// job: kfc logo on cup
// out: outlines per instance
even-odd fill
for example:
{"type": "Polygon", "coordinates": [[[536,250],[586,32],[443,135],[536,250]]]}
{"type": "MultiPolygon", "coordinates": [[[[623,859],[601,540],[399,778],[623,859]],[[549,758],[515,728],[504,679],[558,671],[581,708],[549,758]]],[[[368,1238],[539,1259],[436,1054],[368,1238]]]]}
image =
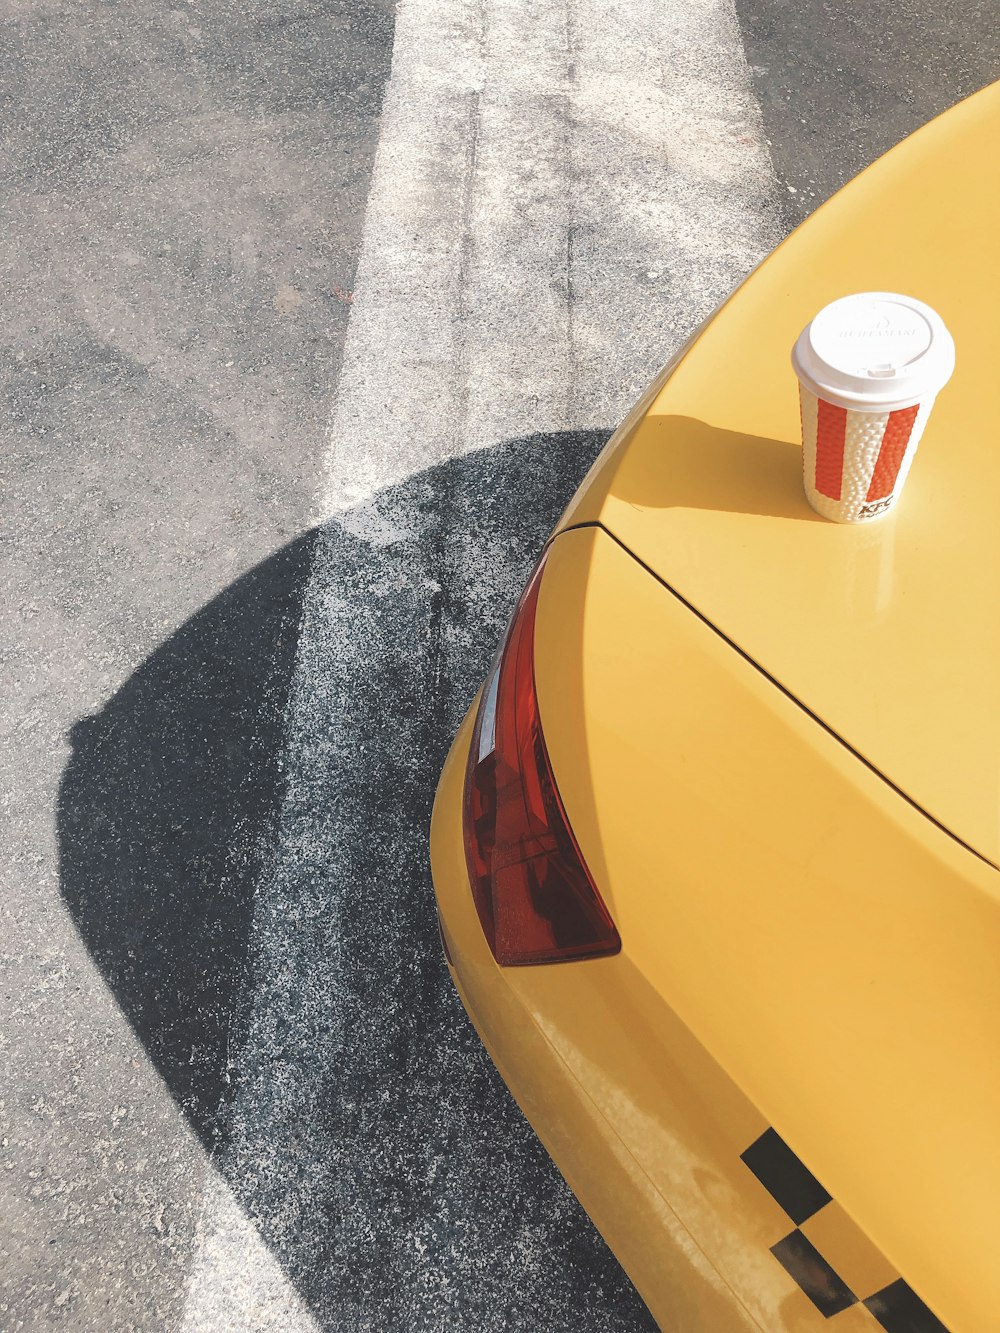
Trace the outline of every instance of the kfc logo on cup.
{"type": "Polygon", "coordinates": [[[940,317],[928,305],[907,296],[877,292],[846,296],[825,307],[802,332],[793,349],[792,364],[799,381],[803,439],[804,486],[809,503],[822,515],[837,522],[866,522],[886,514],[897,502],[936,395],[952,375],[955,357],[954,342],[940,317]]]}

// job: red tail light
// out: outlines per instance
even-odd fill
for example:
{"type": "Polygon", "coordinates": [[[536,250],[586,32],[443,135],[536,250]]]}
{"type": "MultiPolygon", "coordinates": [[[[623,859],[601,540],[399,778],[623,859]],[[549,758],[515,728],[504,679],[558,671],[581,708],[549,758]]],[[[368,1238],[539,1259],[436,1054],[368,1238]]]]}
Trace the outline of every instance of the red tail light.
{"type": "Polygon", "coordinates": [[[519,602],[494,669],[484,687],[473,736],[465,789],[464,828],[467,860],[476,907],[494,958],[503,966],[559,962],[618,953],[621,939],[592,879],[568,823],[554,779],[540,723],[535,686],[534,659],[535,616],[544,558],[519,602]]]}

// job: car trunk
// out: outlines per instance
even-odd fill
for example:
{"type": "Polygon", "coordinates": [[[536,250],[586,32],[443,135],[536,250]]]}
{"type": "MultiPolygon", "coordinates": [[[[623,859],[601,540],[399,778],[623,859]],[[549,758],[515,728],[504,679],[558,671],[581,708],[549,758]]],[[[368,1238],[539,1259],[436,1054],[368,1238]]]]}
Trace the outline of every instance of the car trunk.
{"type": "Polygon", "coordinates": [[[1000,864],[1000,455],[995,385],[1000,353],[1000,249],[994,244],[1000,177],[981,168],[993,155],[1000,94],[993,88],[917,134],[817,213],[760,268],[704,331],[652,399],[618,434],[564,519],[563,527],[598,521],[665,583],[927,815],[992,865],[1000,864]],[[870,524],[844,527],[819,518],[807,505],[802,488],[797,391],[788,355],[799,329],[827,302],[850,291],[895,290],[924,299],[940,312],[956,338],[957,370],[933,411],[897,512],[870,524]]]}
{"type": "MultiPolygon", "coordinates": [[[[648,572],[613,537],[592,525],[563,533],[551,544],[541,583],[535,632],[538,707],[553,774],[580,850],[621,936],[619,957],[503,972],[598,1107],[721,1272],[749,1305],[768,1287],[769,1250],[790,1228],[760,1211],[767,1203],[740,1158],[756,1135],[727,1079],[785,1140],[872,1243],[956,1333],[979,1328],[1000,1300],[992,1221],[1000,1180],[996,1143],[1000,1090],[996,1055],[1000,1009],[1000,883],[995,870],[915,809],[648,572]]],[[[761,1327],[783,1329],[785,1317],[762,1311],[761,1327]]],[[[863,1300],[879,1287],[874,1276],[854,1292],[863,1300]]]]}

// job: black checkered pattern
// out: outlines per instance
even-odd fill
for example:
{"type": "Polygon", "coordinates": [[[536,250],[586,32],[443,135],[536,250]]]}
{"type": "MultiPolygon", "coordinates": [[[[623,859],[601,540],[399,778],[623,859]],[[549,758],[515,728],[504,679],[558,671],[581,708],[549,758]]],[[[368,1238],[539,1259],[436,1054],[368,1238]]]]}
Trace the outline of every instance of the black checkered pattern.
{"type": "Polygon", "coordinates": [[[741,1159],[795,1224],[794,1229],[770,1249],[772,1253],[824,1317],[830,1319],[860,1301],[886,1333],[948,1333],[947,1329],[902,1279],[896,1280],[877,1293],[864,1298],[853,1292],[798,1227],[831,1202],[831,1196],[778,1134],[770,1127],[741,1155],[741,1159]]]}

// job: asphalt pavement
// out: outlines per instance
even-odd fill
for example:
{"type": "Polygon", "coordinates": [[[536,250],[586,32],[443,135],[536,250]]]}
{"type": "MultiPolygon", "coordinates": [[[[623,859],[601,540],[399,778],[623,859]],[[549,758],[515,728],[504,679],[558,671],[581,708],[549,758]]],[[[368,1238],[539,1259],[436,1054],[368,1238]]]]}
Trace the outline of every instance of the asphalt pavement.
{"type": "Polygon", "coordinates": [[[0,921],[0,1328],[14,1330],[634,1330],[653,1327],[639,1299],[514,1107],[459,1007],[439,956],[427,862],[427,827],[436,774],[540,543],[596,452],[649,375],[771,245],[843,181],[937,111],[1000,74],[996,5],[804,0],[629,4],[446,0],[190,3],[21,2],[0,7],[3,509],[4,858],[0,921]]]}

